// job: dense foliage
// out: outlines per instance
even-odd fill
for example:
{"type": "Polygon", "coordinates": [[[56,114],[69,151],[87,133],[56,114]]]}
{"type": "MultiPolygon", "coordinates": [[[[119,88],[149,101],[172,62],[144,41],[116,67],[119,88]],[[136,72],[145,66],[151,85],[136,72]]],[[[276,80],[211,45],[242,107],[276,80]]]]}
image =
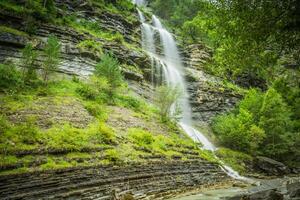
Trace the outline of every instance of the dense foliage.
{"type": "Polygon", "coordinates": [[[260,154],[266,155],[279,160],[299,162],[299,138],[300,131],[299,127],[300,121],[299,105],[300,89],[300,74],[299,70],[300,62],[300,21],[299,13],[300,5],[299,1],[293,0],[282,1],[276,0],[267,1],[263,0],[246,1],[240,0],[195,1],[191,0],[182,1],[172,0],[165,1],[159,0],[153,0],[150,5],[155,13],[169,22],[169,26],[177,31],[181,35],[183,44],[204,43],[213,50],[213,57],[210,63],[204,66],[206,71],[248,88],[253,87],[257,89],[251,89],[234,111],[217,117],[212,124],[221,144],[230,148],[255,155],[260,154]]]}
{"type": "Polygon", "coordinates": [[[285,103],[283,98],[274,88],[270,88],[266,93],[259,92],[253,89],[249,91],[245,98],[241,101],[237,109],[231,113],[219,116],[214,120],[213,129],[222,144],[232,149],[246,152],[254,155],[263,154],[278,160],[298,162],[300,161],[294,158],[299,158],[300,153],[299,148],[299,130],[296,124],[299,120],[293,118],[290,107],[285,103]]]}

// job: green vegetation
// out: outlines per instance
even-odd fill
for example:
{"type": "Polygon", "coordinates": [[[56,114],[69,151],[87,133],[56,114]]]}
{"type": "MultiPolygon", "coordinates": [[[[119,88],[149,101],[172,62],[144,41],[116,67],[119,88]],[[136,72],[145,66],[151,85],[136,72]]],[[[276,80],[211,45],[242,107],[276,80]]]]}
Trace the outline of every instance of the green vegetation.
{"type": "Polygon", "coordinates": [[[230,166],[235,170],[242,174],[246,173],[251,167],[253,160],[253,159],[251,156],[244,153],[239,152],[224,148],[221,148],[217,150],[216,155],[225,162],[225,164],[229,165],[230,166]]]}
{"type": "Polygon", "coordinates": [[[37,56],[38,56],[35,50],[33,50],[33,48],[32,44],[27,44],[23,50],[22,49],[23,65],[23,79],[26,84],[30,85],[35,81],[37,80],[37,67],[35,63],[36,61],[37,56]]]}
{"type": "Polygon", "coordinates": [[[174,29],[181,36],[183,45],[201,43],[211,48],[213,52],[212,61],[204,66],[205,70],[224,79],[224,88],[231,88],[239,94],[245,96],[239,105],[232,112],[216,117],[212,125],[220,143],[229,148],[255,155],[264,155],[294,165],[299,165],[299,143],[300,125],[299,99],[300,95],[299,84],[300,77],[299,68],[300,37],[299,24],[299,11],[300,5],[298,1],[290,0],[284,2],[275,0],[267,1],[254,1],[250,3],[242,0],[216,1],[194,1],[190,0],[179,2],[175,0],[153,0],[150,5],[155,13],[167,21],[169,26],[174,29]],[[238,84],[244,88],[237,87],[234,83],[238,84]]]}
{"type": "Polygon", "coordinates": [[[166,121],[171,118],[174,117],[176,118],[181,111],[179,109],[177,102],[181,95],[181,93],[180,88],[176,87],[173,88],[173,87],[165,85],[161,86],[156,89],[156,97],[155,102],[160,112],[161,119],[162,121],[166,121]]]}
{"type": "Polygon", "coordinates": [[[284,161],[293,161],[294,156],[299,155],[299,151],[294,147],[298,145],[296,138],[298,137],[297,128],[294,124],[290,109],[282,97],[274,88],[270,88],[265,94],[252,89],[240,103],[237,109],[231,113],[219,116],[214,120],[213,129],[222,144],[232,149],[243,151],[255,155],[260,154],[284,161]]]}
{"type": "Polygon", "coordinates": [[[50,73],[52,73],[57,69],[59,62],[60,50],[61,46],[59,43],[58,39],[54,36],[50,36],[48,39],[47,44],[44,50],[44,53],[46,58],[43,64],[43,80],[46,84],[48,81],[50,73]]]}
{"type": "Polygon", "coordinates": [[[4,26],[1,25],[0,28],[0,32],[9,33],[16,35],[27,37],[28,35],[26,33],[16,29],[10,27],[4,26]]]}
{"type": "Polygon", "coordinates": [[[109,97],[112,98],[113,98],[117,90],[121,85],[123,82],[123,75],[122,75],[120,66],[119,62],[115,58],[108,54],[104,54],[101,58],[101,62],[97,64],[95,68],[95,72],[96,76],[104,77],[107,79],[108,87],[109,85],[108,91],[109,97]]]}
{"type": "Polygon", "coordinates": [[[81,42],[76,46],[83,51],[89,51],[95,54],[96,54],[99,58],[101,54],[103,54],[102,44],[99,42],[92,40],[85,40],[81,42]]]}
{"type": "Polygon", "coordinates": [[[3,64],[0,64],[0,91],[8,92],[10,90],[15,90],[22,85],[22,77],[21,73],[17,70],[15,66],[11,64],[7,65],[3,64]]]}

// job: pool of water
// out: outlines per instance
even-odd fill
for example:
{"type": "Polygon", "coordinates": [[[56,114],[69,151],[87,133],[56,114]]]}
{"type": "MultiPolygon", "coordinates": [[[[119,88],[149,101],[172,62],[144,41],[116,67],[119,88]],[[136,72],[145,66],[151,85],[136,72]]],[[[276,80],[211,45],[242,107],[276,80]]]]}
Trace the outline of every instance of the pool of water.
{"type": "Polygon", "coordinates": [[[223,197],[231,197],[244,191],[245,191],[245,189],[239,188],[230,188],[226,189],[218,189],[214,190],[204,191],[200,193],[187,196],[183,197],[180,197],[172,199],[170,200],[221,200],[225,198],[223,197]]]}

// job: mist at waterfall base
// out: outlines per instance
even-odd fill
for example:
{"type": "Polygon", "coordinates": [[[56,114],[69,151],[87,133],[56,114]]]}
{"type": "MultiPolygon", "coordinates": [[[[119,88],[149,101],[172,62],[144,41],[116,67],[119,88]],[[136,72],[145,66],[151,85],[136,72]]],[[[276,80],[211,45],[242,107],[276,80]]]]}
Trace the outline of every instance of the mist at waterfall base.
{"type": "MultiPolygon", "coordinates": [[[[184,78],[184,68],[180,54],[178,50],[177,45],[171,33],[166,30],[159,19],[154,15],[152,17],[152,24],[147,23],[145,17],[141,11],[137,8],[140,21],[142,23],[141,27],[142,35],[142,45],[143,49],[148,55],[151,60],[152,68],[152,84],[155,85],[156,83],[156,73],[161,73],[162,80],[159,81],[167,84],[168,86],[175,87],[182,91],[182,96],[177,104],[181,107],[182,115],[179,124],[189,137],[190,137],[196,142],[202,144],[202,149],[214,152],[218,149],[200,132],[193,127],[192,112],[191,107],[189,103],[189,96],[186,85],[186,82],[184,78]],[[164,50],[160,54],[156,52],[155,35],[159,34],[160,38],[160,42],[164,50]]],[[[245,181],[249,181],[250,179],[241,176],[235,171],[230,167],[225,165],[222,161],[220,161],[222,170],[228,174],[232,178],[245,181]]],[[[145,2],[140,0],[134,0],[133,2],[138,5],[144,5],[145,2]]]]}

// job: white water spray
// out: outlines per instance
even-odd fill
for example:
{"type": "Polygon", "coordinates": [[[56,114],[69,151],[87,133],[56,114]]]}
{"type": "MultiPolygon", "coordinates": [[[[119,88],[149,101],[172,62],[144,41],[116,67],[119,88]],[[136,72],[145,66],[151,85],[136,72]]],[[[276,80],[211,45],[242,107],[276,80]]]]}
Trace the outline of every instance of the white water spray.
{"type": "MultiPolygon", "coordinates": [[[[153,26],[147,24],[145,18],[142,13],[138,9],[140,21],[142,22],[142,44],[143,48],[152,60],[152,72],[155,68],[156,72],[158,67],[162,68],[163,77],[167,85],[174,87],[178,87],[183,93],[182,97],[179,101],[179,104],[182,110],[182,117],[179,124],[189,137],[191,137],[194,141],[203,144],[202,149],[207,150],[214,152],[217,148],[199,131],[193,128],[192,111],[189,102],[189,95],[187,90],[186,83],[184,77],[184,69],[179,51],[178,50],[176,43],[171,33],[166,30],[160,21],[156,16],[152,15],[152,20],[153,26]],[[155,32],[159,32],[161,43],[163,47],[163,56],[156,53],[155,44],[155,32]]],[[[231,167],[227,166],[220,160],[222,166],[222,170],[227,173],[231,177],[240,180],[248,181],[249,179],[241,176],[235,171],[231,167]]],[[[154,75],[153,74],[151,78],[154,79],[154,75]]],[[[151,82],[155,82],[154,80],[151,82]]]]}
{"type": "Polygon", "coordinates": [[[133,3],[139,6],[142,6],[146,4],[145,0],[132,0],[133,3]]]}

